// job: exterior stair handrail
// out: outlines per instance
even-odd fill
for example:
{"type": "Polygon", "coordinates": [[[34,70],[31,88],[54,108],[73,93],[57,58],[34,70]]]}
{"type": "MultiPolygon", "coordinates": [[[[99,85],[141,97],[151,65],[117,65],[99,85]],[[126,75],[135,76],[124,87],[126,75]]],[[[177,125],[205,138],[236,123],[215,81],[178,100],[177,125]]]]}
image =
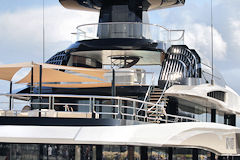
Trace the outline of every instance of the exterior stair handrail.
{"type": "MultiPolygon", "coordinates": [[[[151,83],[148,88],[147,93],[146,91],[145,97],[143,101],[146,102],[148,98],[149,97],[153,86],[153,81],[154,83],[155,78],[154,74],[152,74],[152,78],[151,83]]],[[[143,102],[140,108],[140,109],[137,113],[138,115],[139,111],[142,111],[140,110],[143,109],[144,106],[143,102]]]]}

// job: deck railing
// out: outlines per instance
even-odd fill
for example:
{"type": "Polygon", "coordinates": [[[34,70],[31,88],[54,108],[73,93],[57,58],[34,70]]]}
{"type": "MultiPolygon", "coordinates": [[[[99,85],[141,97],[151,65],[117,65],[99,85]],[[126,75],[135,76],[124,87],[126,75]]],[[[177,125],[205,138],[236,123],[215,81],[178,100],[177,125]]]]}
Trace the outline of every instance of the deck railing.
{"type": "Polygon", "coordinates": [[[68,118],[92,118],[97,119],[102,118],[125,119],[139,121],[160,123],[162,122],[166,123],[173,122],[192,122],[197,120],[192,118],[173,115],[168,114],[165,112],[165,108],[161,105],[130,98],[120,97],[102,96],[80,95],[68,95],[46,94],[0,94],[3,96],[12,97],[12,100],[10,108],[6,110],[0,110],[0,116],[21,117],[54,117],[59,118],[63,117],[68,118]],[[140,108],[141,104],[157,107],[157,113],[155,117],[148,115],[156,111],[150,111],[146,109],[140,108]],[[22,105],[23,109],[19,109],[19,105],[22,105]],[[17,100],[15,99],[21,99],[22,101],[17,100]]]}
{"type": "Polygon", "coordinates": [[[72,34],[75,34],[78,42],[80,40],[98,39],[119,38],[125,38],[144,39],[150,39],[157,42],[161,42],[165,45],[176,44],[184,44],[184,30],[170,30],[160,25],[144,23],[136,22],[108,22],[104,23],[98,23],[79,25],[77,28],[77,32],[72,34]]]}

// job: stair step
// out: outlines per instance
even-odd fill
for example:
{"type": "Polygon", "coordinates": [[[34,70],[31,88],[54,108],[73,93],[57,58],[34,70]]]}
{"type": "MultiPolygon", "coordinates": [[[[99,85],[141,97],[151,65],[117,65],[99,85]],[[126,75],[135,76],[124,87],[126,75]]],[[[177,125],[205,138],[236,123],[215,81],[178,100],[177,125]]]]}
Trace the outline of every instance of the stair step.
{"type": "MultiPolygon", "coordinates": [[[[151,115],[151,116],[156,116],[157,115],[156,113],[153,113],[155,110],[152,109],[151,112],[148,112],[149,116],[151,115]],[[153,113],[153,114],[152,113],[153,113]],[[151,114],[152,114],[152,115],[151,114]]],[[[160,113],[158,115],[160,115],[160,113]]]]}
{"type": "Polygon", "coordinates": [[[162,95],[156,94],[151,94],[150,98],[151,97],[160,97],[162,95]]]}
{"type": "MultiPolygon", "coordinates": [[[[152,98],[153,96],[155,98],[156,97],[160,98],[161,96],[162,95],[153,95],[149,96],[152,98]]],[[[166,97],[167,96],[162,96],[162,97],[166,97]]]]}
{"type": "Polygon", "coordinates": [[[156,91],[158,92],[154,92],[150,93],[153,94],[151,95],[156,94],[160,95],[164,92],[160,92],[156,91]]]}
{"type": "Polygon", "coordinates": [[[156,91],[163,92],[163,89],[155,88],[151,91],[156,91]]]}
{"type": "MultiPolygon", "coordinates": [[[[154,100],[149,100],[150,103],[154,103],[154,104],[158,102],[158,99],[154,100]]],[[[159,103],[164,102],[162,103],[167,103],[169,101],[165,100],[163,100],[163,99],[159,101],[159,103]]],[[[149,103],[149,105],[150,105],[150,104],[149,103]]]]}
{"type": "MultiPolygon", "coordinates": [[[[151,105],[148,105],[148,109],[152,107],[151,105]]],[[[164,103],[166,104],[162,105],[166,107],[167,105],[167,103],[164,103]]]]}
{"type": "MultiPolygon", "coordinates": [[[[151,103],[157,103],[158,101],[158,99],[153,100],[155,99],[153,99],[148,101],[151,103]]],[[[164,102],[162,103],[167,103],[167,100],[165,99],[163,99],[159,101],[159,103],[164,102]]]]}
{"type": "MultiPolygon", "coordinates": [[[[151,95],[150,98],[160,98],[161,96],[162,95],[151,95]]],[[[162,96],[162,99],[163,98],[167,98],[167,96],[162,96]]]]}
{"type": "MultiPolygon", "coordinates": [[[[152,98],[148,101],[152,102],[156,102],[160,99],[158,98],[152,98]]],[[[160,102],[163,101],[168,101],[170,99],[166,98],[161,98],[160,102]]]]}

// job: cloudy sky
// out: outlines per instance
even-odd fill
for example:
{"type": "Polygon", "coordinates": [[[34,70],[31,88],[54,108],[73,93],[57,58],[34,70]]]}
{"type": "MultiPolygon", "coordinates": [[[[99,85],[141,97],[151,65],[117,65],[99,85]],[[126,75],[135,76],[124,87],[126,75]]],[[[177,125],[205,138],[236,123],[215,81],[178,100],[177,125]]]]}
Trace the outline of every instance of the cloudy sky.
{"type": "MultiPolygon", "coordinates": [[[[1,0],[0,11],[0,64],[5,64],[31,61],[42,62],[42,0],[1,0]]],[[[214,22],[214,64],[226,79],[227,84],[240,94],[240,86],[238,82],[240,79],[240,55],[239,51],[240,45],[240,0],[213,0],[214,22]]],[[[190,48],[194,48],[200,53],[210,58],[211,57],[210,36],[210,0],[186,0],[186,4],[182,7],[153,11],[149,13],[150,23],[159,24],[171,29],[185,29],[185,42],[190,48]]],[[[63,50],[73,42],[74,38],[70,33],[75,32],[75,27],[81,24],[98,22],[98,14],[94,13],[78,11],[73,11],[65,9],[58,3],[58,0],[45,0],[45,6],[46,54],[46,60],[57,52],[63,50]]],[[[6,88],[6,82],[0,82],[0,93],[6,88]]]]}

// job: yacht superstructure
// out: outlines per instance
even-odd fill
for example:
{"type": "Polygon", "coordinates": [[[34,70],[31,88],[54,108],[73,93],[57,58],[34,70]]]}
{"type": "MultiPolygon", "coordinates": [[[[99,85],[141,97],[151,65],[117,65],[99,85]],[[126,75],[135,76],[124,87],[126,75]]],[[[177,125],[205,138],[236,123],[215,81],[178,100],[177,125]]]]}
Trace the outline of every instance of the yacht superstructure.
{"type": "Polygon", "coordinates": [[[82,159],[127,159],[131,160],[138,159],[144,160],[153,159],[237,159],[240,153],[239,146],[240,99],[238,94],[227,86],[222,76],[214,69],[214,84],[210,84],[212,76],[211,67],[207,61],[195,50],[184,44],[184,30],[170,30],[162,26],[150,24],[144,15],[146,11],[184,5],[185,0],[121,0],[117,1],[109,0],[59,0],[65,8],[79,10],[94,11],[99,12],[99,23],[81,25],[77,27],[76,37],[77,41],[64,51],[59,52],[44,63],[24,63],[0,66],[0,79],[7,80],[12,83],[12,78],[21,68],[30,68],[30,72],[16,83],[21,84],[26,84],[28,88],[18,91],[0,95],[9,97],[8,105],[0,111],[0,159],[82,159]],[[22,110],[16,110],[21,106],[22,110]]]}

